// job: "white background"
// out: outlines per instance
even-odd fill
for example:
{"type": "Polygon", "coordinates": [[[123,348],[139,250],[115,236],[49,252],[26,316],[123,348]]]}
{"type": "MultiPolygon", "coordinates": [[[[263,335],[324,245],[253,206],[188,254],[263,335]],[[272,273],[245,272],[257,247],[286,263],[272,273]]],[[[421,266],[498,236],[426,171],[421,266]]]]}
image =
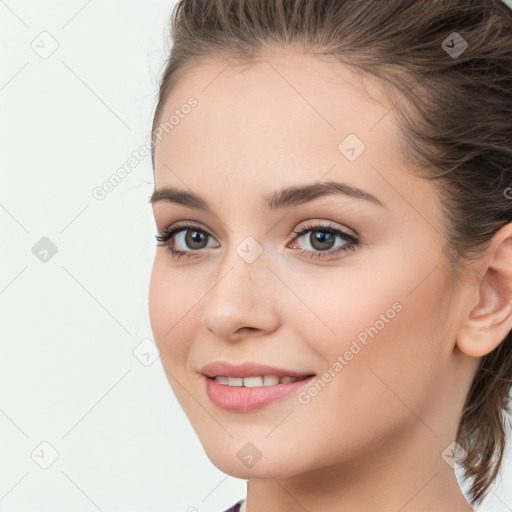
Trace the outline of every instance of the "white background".
{"type": "MultiPolygon", "coordinates": [[[[246,481],[229,477],[212,465],[171,390],[158,358],[148,367],[133,354],[151,350],[152,336],[147,307],[147,294],[155,243],[155,228],[148,200],[154,185],[149,154],[103,201],[95,198],[91,191],[105,182],[148,139],[156,100],[157,83],[170,43],[167,37],[168,18],[174,3],[170,0],[80,0],[56,1],[0,0],[0,127],[0,315],[0,512],[178,511],[221,512],[246,495],[246,481]],[[45,236],[58,250],[43,263],[31,250],[45,236]],[[52,464],[52,449],[59,455],[52,464]],[[43,54],[58,46],[50,56],[43,54]]],[[[485,512],[512,511],[512,464],[509,445],[505,471],[481,509],[485,512]],[[499,482],[510,482],[505,490],[499,482]]]]}

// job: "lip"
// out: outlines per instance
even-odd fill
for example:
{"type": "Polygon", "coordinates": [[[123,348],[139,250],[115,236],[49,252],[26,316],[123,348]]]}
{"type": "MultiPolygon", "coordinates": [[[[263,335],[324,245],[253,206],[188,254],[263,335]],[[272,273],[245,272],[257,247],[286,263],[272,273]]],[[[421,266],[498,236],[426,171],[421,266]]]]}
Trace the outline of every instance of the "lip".
{"type": "Polygon", "coordinates": [[[272,375],[280,377],[288,376],[297,377],[302,377],[314,375],[314,372],[302,371],[296,371],[289,369],[275,367],[255,362],[249,361],[238,365],[224,361],[216,361],[206,365],[201,368],[200,373],[207,377],[212,378],[216,376],[237,377],[265,376],[272,375]]]}
{"type": "Polygon", "coordinates": [[[266,407],[270,404],[298,394],[302,387],[309,386],[316,377],[316,374],[302,380],[291,383],[281,384],[266,386],[246,387],[242,386],[238,387],[230,386],[219,383],[214,378],[204,375],[205,389],[207,396],[214,405],[231,412],[237,412],[242,413],[249,412],[266,407]]]}

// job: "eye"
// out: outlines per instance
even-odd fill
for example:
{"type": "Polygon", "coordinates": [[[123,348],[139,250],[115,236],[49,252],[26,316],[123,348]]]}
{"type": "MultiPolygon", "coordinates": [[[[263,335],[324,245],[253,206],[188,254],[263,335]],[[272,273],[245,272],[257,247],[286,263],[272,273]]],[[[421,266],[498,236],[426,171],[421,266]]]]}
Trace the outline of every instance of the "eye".
{"type": "MultiPolygon", "coordinates": [[[[167,246],[172,257],[178,259],[181,257],[189,258],[196,255],[197,251],[207,247],[204,242],[213,237],[209,233],[204,230],[200,229],[195,225],[187,223],[178,223],[168,228],[164,229],[161,235],[155,235],[159,246],[167,246]],[[184,249],[175,249],[176,245],[186,248],[184,249]],[[187,245],[192,250],[186,250],[187,245]]],[[[219,248],[219,245],[214,246],[219,248]]]]}
{"type": "Polygon", "coordinates": [[[301,249],[299,254],[313,258],[331,258],[341,253],[354,250],[359,246],[360,242],[356,236],[330,225],[318,224],[308,224],[293,232],[298,236],[295,239],[305,238],[306,243],[313,249],[301,249]],[[346,241],[335,248],[337,238],[346,241]],[[309,236],[304,236],[309,232],[309,236]]]}
{"type": "MultiPolygon", "coordinates": [[[[331,258],[341,253],[356,249],[361,244],[357,237],[333,226],[321,224],[308,224],[293,232],[297,235],[294,240],[304,237],[312,249],[301,249],[299,254],[312,258],[331,258]],[[334,248],[337,238],[346,242],[334,248]],[[304,235],[311,233],[308,237],[304,235]]],[[[172,258],[178,259],[182,257],[189,258],[199,256],[202,249],[207,248],[209,239],[214,239],[207,231],[189,223],[178,223],[163,230],[162,234],[156,235],[158,246],[167,246],[172,258]]],[[[213,247],[220,247],[217,242],[213,247]]]]}

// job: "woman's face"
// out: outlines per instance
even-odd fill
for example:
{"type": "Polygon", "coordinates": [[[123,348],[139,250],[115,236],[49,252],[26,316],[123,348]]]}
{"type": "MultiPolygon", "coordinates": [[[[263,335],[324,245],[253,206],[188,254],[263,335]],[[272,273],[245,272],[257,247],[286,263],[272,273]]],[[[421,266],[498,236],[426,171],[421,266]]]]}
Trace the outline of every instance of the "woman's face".
{"type": "Polygon", "coordinates": [[[418,452],[440,454],[454,436],[460,410],[472,370],[456,345],[457,316],[462,300],[454,288],[444,253],[439,199],[431,183],[415,178],[402,161],[398,147],[398,127],[390,104],[369,81],[369,97],[348,67],[288,52],[245,67],[227,66],[226,61],[210,61],[191,69],[181,78],[167,100],[160,122],[173,118],[155,151],[155,189],[184,193],[154,195],[152,203],[158,233],[176,225],[193,224],[170,238],[170,247],[185,254],[173,258],[168,246],[157,247],[149,290],[149,310],[153,332],[169,382],[211,461],[222,470],[239,478],[286,477],[387,452],[391,458],[408,457],[416,467],[418,452]],[[315,376],[311,381],[293,386],[291,394],[251,409],[229,409],[210,401],[201,367],[214,361],[255,362],[315,376]]]}

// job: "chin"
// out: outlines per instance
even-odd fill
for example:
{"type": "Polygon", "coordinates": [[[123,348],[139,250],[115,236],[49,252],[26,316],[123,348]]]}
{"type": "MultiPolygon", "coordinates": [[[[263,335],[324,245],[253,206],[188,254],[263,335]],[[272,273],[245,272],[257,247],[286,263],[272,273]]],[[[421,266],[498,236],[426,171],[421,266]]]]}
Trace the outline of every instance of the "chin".
{"type": "Polygon", "coordinates": [[[271,450],[272,454],[265,456],[264,449],[259,450],[249,441],[242,442],[233,440],[231,444],[224,444],[222,448],[218,445],[212,450],[205,450],[209,459],[219,470],[236,478],[244,479],[259,478],[264,478],[268,479],[271,475],[275,478],[287,478],[292,476],[302,469],[297,465],[296,455],[292,453],[288,454],[291,460],[286,460],[286,457],[280,457],[278,450],[268,447],[267,449],[271,450]]]}

